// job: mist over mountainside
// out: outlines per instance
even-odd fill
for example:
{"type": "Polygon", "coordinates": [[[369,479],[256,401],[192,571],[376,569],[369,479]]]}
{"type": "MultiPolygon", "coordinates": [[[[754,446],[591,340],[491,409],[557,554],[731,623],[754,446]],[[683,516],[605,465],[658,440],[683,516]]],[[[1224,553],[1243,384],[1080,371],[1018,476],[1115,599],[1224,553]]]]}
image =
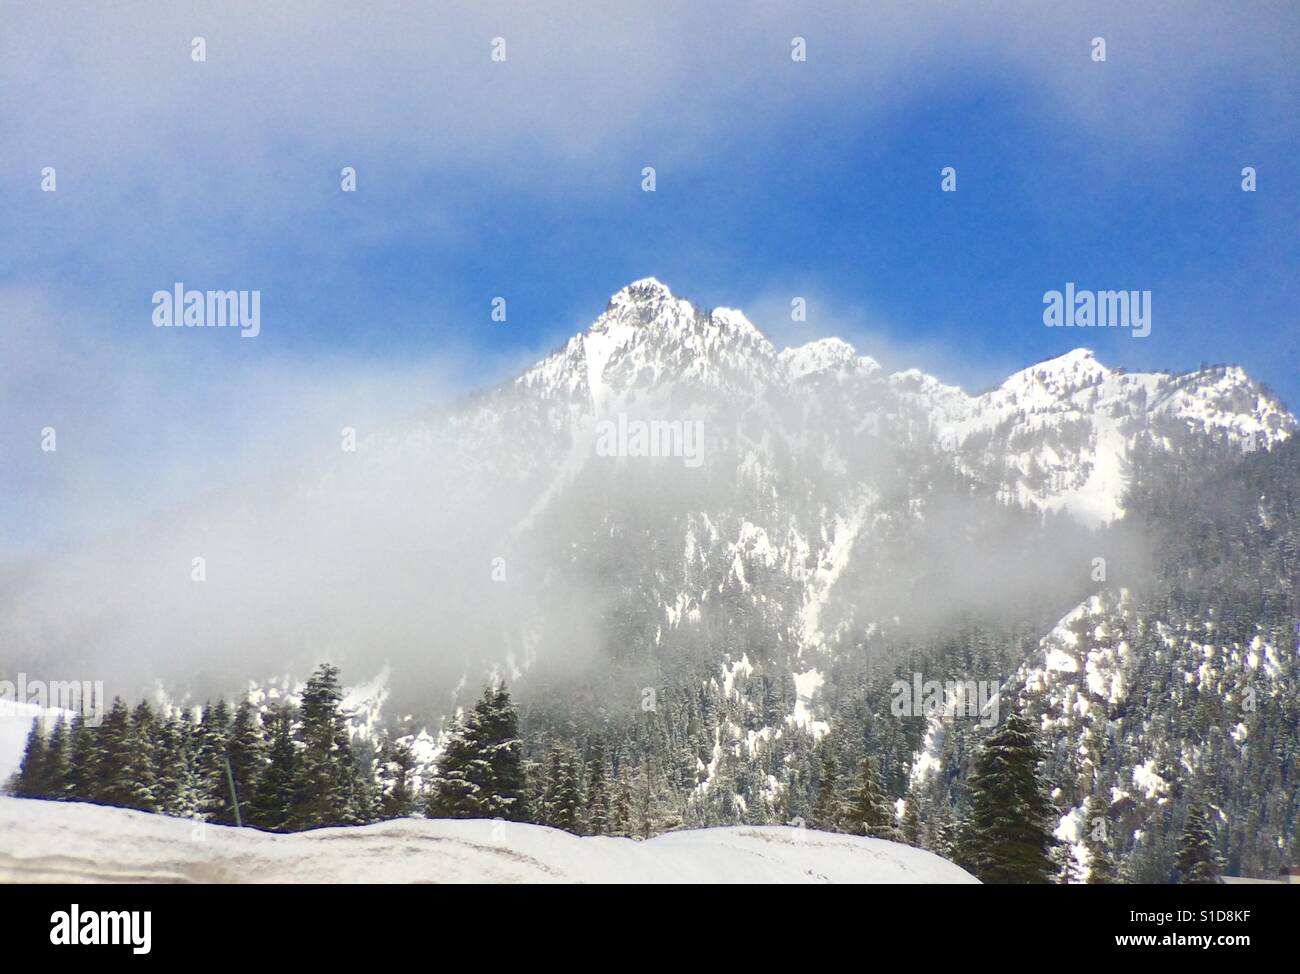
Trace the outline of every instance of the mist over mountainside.
{"type": "Polygon", "coordinates": [[[554,743],[583,752],[599,737],[620,769],[649,781],[658,826],[811,821],[828,756],[842,769],[871,754],[890,796],[923,810],[920,843],[946,856],[980,719],[892,714],[894,680],[997,682],[1041,721],[1062,837],[1085,872],[1084,803],[1101,795],[1114,853],[1134,880],[1165,878],[1190,797],[1201,796],[1224,816],[1229,867],[1264,873],[1293,858],[1300,778],[1296,768],[1296,619],[1300,619],[1297,419],[1235,366],[1212,366],[1181,375],[1110,370],[1083,348],[1027,368],[977,396],[915,370],[891,374],[838,338],[780,351],[737,310],[697,308],[652,278],[620,290],[589,329],[519,376],[410,427],[368,434],[322,471],[213,499],[111,545],[40,565],[9,584],[4,634],[30,669],[107,674],[124,696],[158,685],[177,700],[241,691],[248,683],[331,659],[358,680],[390,667],[384,716],[397,733],[431,733],[494,672],[511,683],[535,761],[554,743]],[[186,573],[196,552],[209,567],[202,586],[186,573]],[[82,595],[74,609],[54,610],[70,589],[82,595]]]}

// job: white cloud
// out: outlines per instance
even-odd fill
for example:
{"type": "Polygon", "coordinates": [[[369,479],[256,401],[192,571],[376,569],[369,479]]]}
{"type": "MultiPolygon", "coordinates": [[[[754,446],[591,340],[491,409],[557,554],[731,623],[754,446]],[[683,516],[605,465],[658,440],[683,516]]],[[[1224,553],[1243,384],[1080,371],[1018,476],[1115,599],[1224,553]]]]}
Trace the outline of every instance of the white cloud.
{"type": "MultiPolygon", "coordinates": [[[[333,188],[339,166],[358,165],[369,188],[402,187],[422,173],[456,179],[486,172],[497,185],[545,195],[574,188],[606,192],[631,179],[620,167],[651,157],[659,165],[691,164],[731,139],[776,134],[794,113],[832,111],[847,124],[986,84],[1043,96],[1045,110],[1065,112],[1121,147],[1168,135],[1191,122],[1190,109],[1210,87],[1238,82],[1262,111],[1293,105],[1300,87],[1294,53],[1299,23],[1293,5],[1253,4],[1249,12],[1215,3],[1047,5],[1036,2],[714,3],[654,1],[603,5],[480,3],[180,3],[20,5],[8,9],[0,68],[0,122],[8,142],[6,178],[28,180],[41,165],[62,163],[70,178],[111,171],[120,185],[97,187],[98,201],[178,203],[260,211],[250,222],[292,218],[295,206],[320,200],[312,186],[317,175],[333,188]],[[1088,44],[1094,34],[1107,36],[1108,63],[1091,63],[1088,44]],[[808,38],[808,62],[790,62],[790,37],[808,38]],[[190,37],[207,38],[207,63],[190,61],[190,37]],[[506,38],[508,61],[490,61],[490,41],[506,38]]],[[[418,219],[441,219],[434,202],[418,219]]]]}

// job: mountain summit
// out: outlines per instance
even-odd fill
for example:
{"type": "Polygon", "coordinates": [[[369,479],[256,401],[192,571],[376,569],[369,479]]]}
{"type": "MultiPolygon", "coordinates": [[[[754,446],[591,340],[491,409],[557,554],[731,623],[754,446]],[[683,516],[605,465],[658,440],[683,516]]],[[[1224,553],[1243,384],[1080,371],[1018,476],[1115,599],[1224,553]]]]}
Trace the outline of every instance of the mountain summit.
{"type": "Polygon", "coordinates": [[[837,425],[817,431],[834,442],[836,456],[871,447],[855,435],[865,429],[888,441],[947,452],[960,472],[994,488],[1003,500],[1043,511],[1064,511],[1091,525],[1122,517],[1128,463],[1136,438],[1170,428],[1246,450],[1264,449],[1293,435],[1298,424],[1282,404],[1236,367],[1217,367],[1184,374],[1129,373],[1105,367],[1088,348],[1079,348],[1016,372],[994,390],[975,397],[917,369],[886,375],[877,362],[838,337],[827,337],[780,351],[738,310],[723,308],[704,311],[649,276],[618,291],[586,332],[573,336],[562,349],[523,373],[514,385],[533,396],[569,404],[575,416],[601,417],[637,402],[652,411],[723,401],[755,418],[766,415],[773,437],[799,436],[781,416],[819,412],[837,425]]]}

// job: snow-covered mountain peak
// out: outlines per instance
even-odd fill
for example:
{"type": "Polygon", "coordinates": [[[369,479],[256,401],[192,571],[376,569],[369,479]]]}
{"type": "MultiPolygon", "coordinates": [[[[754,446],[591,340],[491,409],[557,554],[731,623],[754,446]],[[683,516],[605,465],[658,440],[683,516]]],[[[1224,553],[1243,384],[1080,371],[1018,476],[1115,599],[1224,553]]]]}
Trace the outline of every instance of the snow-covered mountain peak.
{"type": "Polygon", "coordinates": [[[669,287],[651,275],[634,281],[618,291],[610,298],[609,307],[621,306],[631,304],[641,304],[676,300],[669,287]]]}
{"type": "Polygon", "coordinates": [[[625,328],[636,327],[659,332],[662,340],[693,332],[698,333],[710,327],[716,330],[720,336],[765,345],[767,340],[742,312],[736,309],[721,307],[708,311],[702,310],[689,300],[676,297],[667,286],[654,277],[646,277],[633,282],[611,296],[605,310],[593,323],[588,332],[600,334],[618,333],[625,328]]]}
{"type": "MultiPolygon", "coordinates": [[[[836,410],[834,457],[861,456],[853,431],[882,429],[902,442],[927,441],[949,454],[962,474],[994,487],[1002,499],[1042,510],[1064,510],[1092,525],[1123,517],[1131,454],[1139,436],[1156,424],[1195,436],[1214,436],[1243,449],[1262,449],[1294,435],[1299,425],[1284,406],[1237,367],[1216,366],[1184,374],[1130,373],[1103,365],[1090,348],[1078,348],[1016,372],[996,388],[975,397],[916,368],[883,376],[879,365],[842,339],[827,336],[780,352],[741,312],[723,307],[708,312],[677,296],[656,278],[643,278],[618,291],[591,327],[518,379],[516,384],[545,399],[560,399],[579,412],[601,415],[649,395],[676,405],[722,398],[745,411],[758,404],[792,400],[804,408],[836,410]]],[[[752,475],[761,450],[746,460],[752,475]]]]}
{"type": "Polygon", "coordinates": [[[1016,392],[1022,392],[1037,388],[1057,396],[1100,383],[1113,373],[1099,362],[1090,349],[1080,347],[1064,354],[1038,363],[1012,375],[1002,384],[1001,389],[1016,392]]]}
{"type": "Polygon", "coordinates": [[[686,329],[699,312],[689,301],[675,297],[668,287],[654,277],[646,277],[633,282],[612,295],[604,311],[590,326],[587,334],[603,334],[616,333],[623,329],[642,328],[670,331],[686,329]]]}
{"type": "Polygon", "coordinates": [[[859,356],[855,348],[847,342],[835,337],[816,339],[801,346],[784,349],[777,358],[786,378],[792,382],[809,375],[824,372],[854,372],[866,375],[872,375],[880,372],[880,364],[868,356],[859,356]]]}
{"type": "Polygon", "coordinates": [[[887,381],[889,387],[901,402],[910,404],[935,420],[946,420],[967,415],[975,401],[960,387],[944,383],[936,377],[917,368],[910,368],[889,375],[887,381]]]}
{"type": "Polygon", "coordinates": [[[565,347],[523,374],[515,383],[548,397],[558,394],[588,396],[592,409],[601,413],[625,393],[678,383],[753,394],[772,381],[776,356],[770,341],[738,310],[723,307],[706,312],[687,300],[675,297],[667,286],[653,277],[637,280],[613,295],[605,309],[586,332],[572,338],[565,347]]]}

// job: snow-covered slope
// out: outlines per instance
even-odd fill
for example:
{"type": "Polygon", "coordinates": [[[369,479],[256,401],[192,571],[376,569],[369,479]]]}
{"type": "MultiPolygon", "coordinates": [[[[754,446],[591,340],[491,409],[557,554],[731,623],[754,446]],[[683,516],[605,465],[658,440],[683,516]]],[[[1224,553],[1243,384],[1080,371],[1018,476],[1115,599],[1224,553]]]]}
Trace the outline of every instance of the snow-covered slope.
{"type": "Polygon", "coordinates": [[[935,401],[936,431],[943,448],[957,452],[965,469],[1001,483],[1005,498],[1044,510],[1066,510],[1087,524],[1107,523],[1123,516],[1128,462],[1135,437],[1142,433],[1164,434],[1173,431],[1220,438],[1240,449],[1263,449],[1295,433],[1296,419],[1237,367],[1219,367],[1178,376],[1161,373],[1126,373],[1103,366],[1090,350],[1081,348],[1017,372],[995,390],[973,398],[954,390],[935,401]]]}
{"type": "Polygon", "coordinates": [[[967,872],[929,852],[881,840],[784,827],[723,828],[666,833],[644,842],[612,837],[580,837],[541,826],[481,820],[400,820],[369,826],[280,835],[209,825],[107,807],[0,798],[0,882],[202,882],[683,883],[975,883],[967,872]]]}
{"type": "MultiPolygon", "coordinates": [[[[1211,617],[1184,619],[1176,625],[1142,614],[1128,591],[1106,589],[1072,609],[1040,642],[1040,649],[1013,678],[1038,712],[1042,736],[1049,746],[1049,775],[1058,785],[1053,795],[1062,814],[1055,834],[1068,844],[1084,876],[1089,864],[1085,844],[1085,803],[1090,795],[1102,793],[1110,822],[1139,835],[1166,814],[1171,801],[1193,783],[1221,777],[1232,791],[1252,793],[1255,783],[1232,780],[1249,747],[1286,753],[1295,727],[1282,715],[1300,645],[1282,642],[1262,626],[1248,638],[1225,634],[1211,617]],[[1196,727],[1200,719],[1210,723],[1208,735],[1196,727]],[[1280,729],[1286,741],[1269,740],[1280,729]]],[[[1228,818],[1216,807],[1215,814],[1226,831],[1228,818]]],[[[1250,827],[1236,820],[1234,830],[1250,827]]]]}
{"type": "MultiPolygon", "coordinates": [[[[510,554],[515,595],[517,640],[541,659],[571,634],[549,619],[547,607],[569,601],[604,606],[597,639],[630,657],[724,655],[733,664],[754,644],[798,674],[826,669],[826,657],[854,648],[866,632],[891,633],[926,614],[907,595],[950,584],[935,600],[960,606],[965,591],[956,569],[1001,580],[1006,602],[1026,602],[1009,568],[1024,554],[995,544],[1029,524],[1004,525],[1002,508],[1065,512],[1088,528],[1122,519],[1138,443],[1175,452],[1198,446],[1235,457],[1244,447],[1269,448],[1295,434],[1297,420],[1274,398],[1237,368],[1216,366],[1183,375],[1127,373],[1105,366],[1086,348],[1026,368],[978,396],[915,369],[889,374],[847,342],[831,337],[779,352],[739,310],[698,308],[651,277],[615,293],[591,326],[516,378],[436,418],[362,445],[368,467],[378,473],[352,490],[362,504],[418,479],[411,471],[446,472],[428,491],[448,510],[472,509],[492,497],[494,547],[481,555],[510,554]],[[692,467],[674,456],[601,455],[596,431],[602,419],[625,416],[632,421],[702,423],[702,464],[692,467]],[[638,620],[615,633],[608,623],[615,618],[638,620]]],[[[802,726],[818,719],[815,699],[785,713],[802,726]]],[[[500,633],[473,631],[464,642],[501,641],[500,633]]],[[[482,528],[462,541],[468,551],[484,534],[482,528]]]]}
{"type": "MultiPolygon", "coordinates": [[[[649,532],[660,546],[686,551],[686,564],[659,565],[653,578],[626,578],[623,586],[650,596],[665,623],[652,638],[660,646],[711,597],[734,595],[787,644],[802,649],[833,648],[840,632],[885,622],[836,587],[839,580],[881,575],[869,552],[896,548],[898,536],[927,517],[941,490],[980,496],[1033,511],[1064,512],[1089,528],[1122,519],[1138,442],[1173,451],[1209,444],[1226,453],[1269,448],[1295,434],[1297,422],[1281,403],[1236,367],[1212,367],[1185,374],[1129,373],[1107,367],[1083,347],[1021,370],[990,391],[976,396],[915,369],[888,375],[841,338],[824,338],[780,352],[738,310],[701,310],[648,277],[617,292],[590,329],[473,408],[481,417],[464,423],[468,429],[533,427],[537,432],[527,450],[471,435],[463,451],[480,455],[492,450],[520,457],[508,466],[534,477],[536,502],[516,526],[517,534],[555,532],[574,542],[574,525],[598,516],[608,505],[579,507],[573,497],[608,498],[645,483],[652,465],[596,461],[591,429],[602,418],[620,412],[650,420],[704,420],[704,469],[673,478],[670,464],[659,464],[663,491],[682,503],[671,517],[645,524],[597,523],[590,532],[594,558],[621,532],[649,532]]],[[[981,519],[970,509],[956,519],[968,525],[981,519]]]]}

